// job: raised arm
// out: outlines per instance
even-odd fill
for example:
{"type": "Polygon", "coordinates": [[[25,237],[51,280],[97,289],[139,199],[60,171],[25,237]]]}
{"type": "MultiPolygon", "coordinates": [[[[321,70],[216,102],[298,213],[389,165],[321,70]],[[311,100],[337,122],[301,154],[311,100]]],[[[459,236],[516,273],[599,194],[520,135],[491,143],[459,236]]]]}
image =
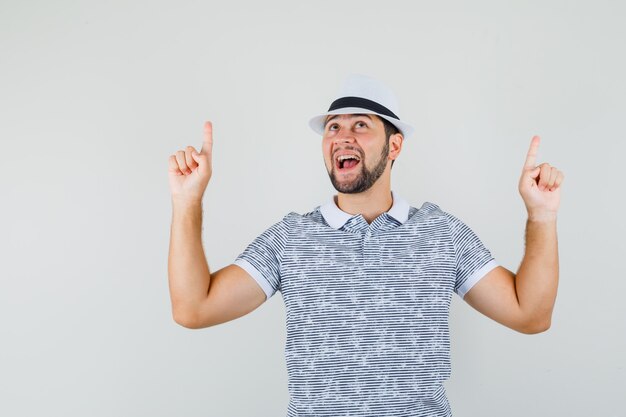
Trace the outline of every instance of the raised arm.
{"type": "Polygon", "coordinates": [[[470,289],[464,298],[472,307],[494,320],[515,330],[529,334],[545,331],[550,327],[552,313],[556,298],[559,274],[557,235],[557,215],[560,199],[560,186],[564,177],[563,173],[547,163],[535,166],[535,161],[540,138],[536,135],[532,140],[519,183],[519,190],[525,204],[528,214],[525,237],[525,254],[516,275],[501,265],[491,271],[470,289]]]}
{"type": "Polygon", "coordinates": [[[253,310],[266,300],[265,293],[251,276],[239,266],[230,265],[212,274],[206,259],[201,240],[202,222],[202,197],[212,174],[211,162],[213,137],[211,122],[206,122],[203,145],[199,153],[191,146],[169,157],[169,178],[173,209],[168,266],[169,287],[174,320],[183,327],[194,328],[207,327],[237,318],[253,310]]]}

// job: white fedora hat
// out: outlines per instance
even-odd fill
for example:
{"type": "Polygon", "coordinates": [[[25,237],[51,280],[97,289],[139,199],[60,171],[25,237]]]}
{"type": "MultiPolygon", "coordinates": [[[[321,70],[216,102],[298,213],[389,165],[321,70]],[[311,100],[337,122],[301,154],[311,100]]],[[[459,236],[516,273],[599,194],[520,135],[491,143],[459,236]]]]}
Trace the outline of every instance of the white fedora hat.
{"type": "Polygon", "coordinates": [[[392,90],[381,82],[373,78],[359,74],[350,74],[343,81],[336,99],[332,102],[327,112],[313,117],[309,121],[309,125],[317,134],[324,135],[324,120],[328,115],[337,114],[354,114],[359,113],[374,114],[385,119],[397,127],[405,138],[411,135],[415,129],[406,122],[401,121],[398,115],[398,105],[396,97],[392,90]]]}

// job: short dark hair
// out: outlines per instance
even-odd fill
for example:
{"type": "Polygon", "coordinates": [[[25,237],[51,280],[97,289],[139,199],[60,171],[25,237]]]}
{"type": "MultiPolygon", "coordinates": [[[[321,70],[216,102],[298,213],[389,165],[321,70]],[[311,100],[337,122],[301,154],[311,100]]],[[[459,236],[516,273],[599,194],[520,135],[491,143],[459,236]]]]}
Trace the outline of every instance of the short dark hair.
{"type": "MultiPolygon", "coordinates": [[[[397,127],[390,122],[384,118],[377,116],[383,122],[384,126],[385,134],[387,139],[387,143],[389,143],[390,136],[397,133],[401,133],[397,127]]],[[[391,167],[393,167],[393,165],[395,161],[395,160],[396,159],[392,160],[391,167]]]]}

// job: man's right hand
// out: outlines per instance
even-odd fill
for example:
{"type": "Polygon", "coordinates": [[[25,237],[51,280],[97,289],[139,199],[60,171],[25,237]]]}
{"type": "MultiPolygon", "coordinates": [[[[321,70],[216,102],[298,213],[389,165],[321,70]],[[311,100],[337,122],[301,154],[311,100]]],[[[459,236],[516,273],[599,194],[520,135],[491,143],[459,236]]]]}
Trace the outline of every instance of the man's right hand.
{"type": "Polygon", "coordinates": [[[208,120],[204,125],[204,139],[200,152],[196,152],[195,148],[191,146],[187,146],[185,150],[180,150],[169,157],[169,181],[171,194],[173,199],[178,201],[201,202],[205,190],[208,184],[212,174],[212,147],[213,143],[212,130],[212,123],[208,120]]]}

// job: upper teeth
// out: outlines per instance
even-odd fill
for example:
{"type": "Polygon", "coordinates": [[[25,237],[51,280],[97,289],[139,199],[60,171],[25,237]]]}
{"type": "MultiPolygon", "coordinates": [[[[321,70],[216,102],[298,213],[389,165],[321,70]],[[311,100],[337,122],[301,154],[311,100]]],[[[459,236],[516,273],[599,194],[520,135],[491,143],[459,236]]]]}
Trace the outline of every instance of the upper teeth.
{"type": "Polygon", "coordinates": [[[358,156],[354,155],[341,155],[338,157],[338,161],[340,161],[340,162],[347,159],[353,159],[360,160],[358,156]]]}

